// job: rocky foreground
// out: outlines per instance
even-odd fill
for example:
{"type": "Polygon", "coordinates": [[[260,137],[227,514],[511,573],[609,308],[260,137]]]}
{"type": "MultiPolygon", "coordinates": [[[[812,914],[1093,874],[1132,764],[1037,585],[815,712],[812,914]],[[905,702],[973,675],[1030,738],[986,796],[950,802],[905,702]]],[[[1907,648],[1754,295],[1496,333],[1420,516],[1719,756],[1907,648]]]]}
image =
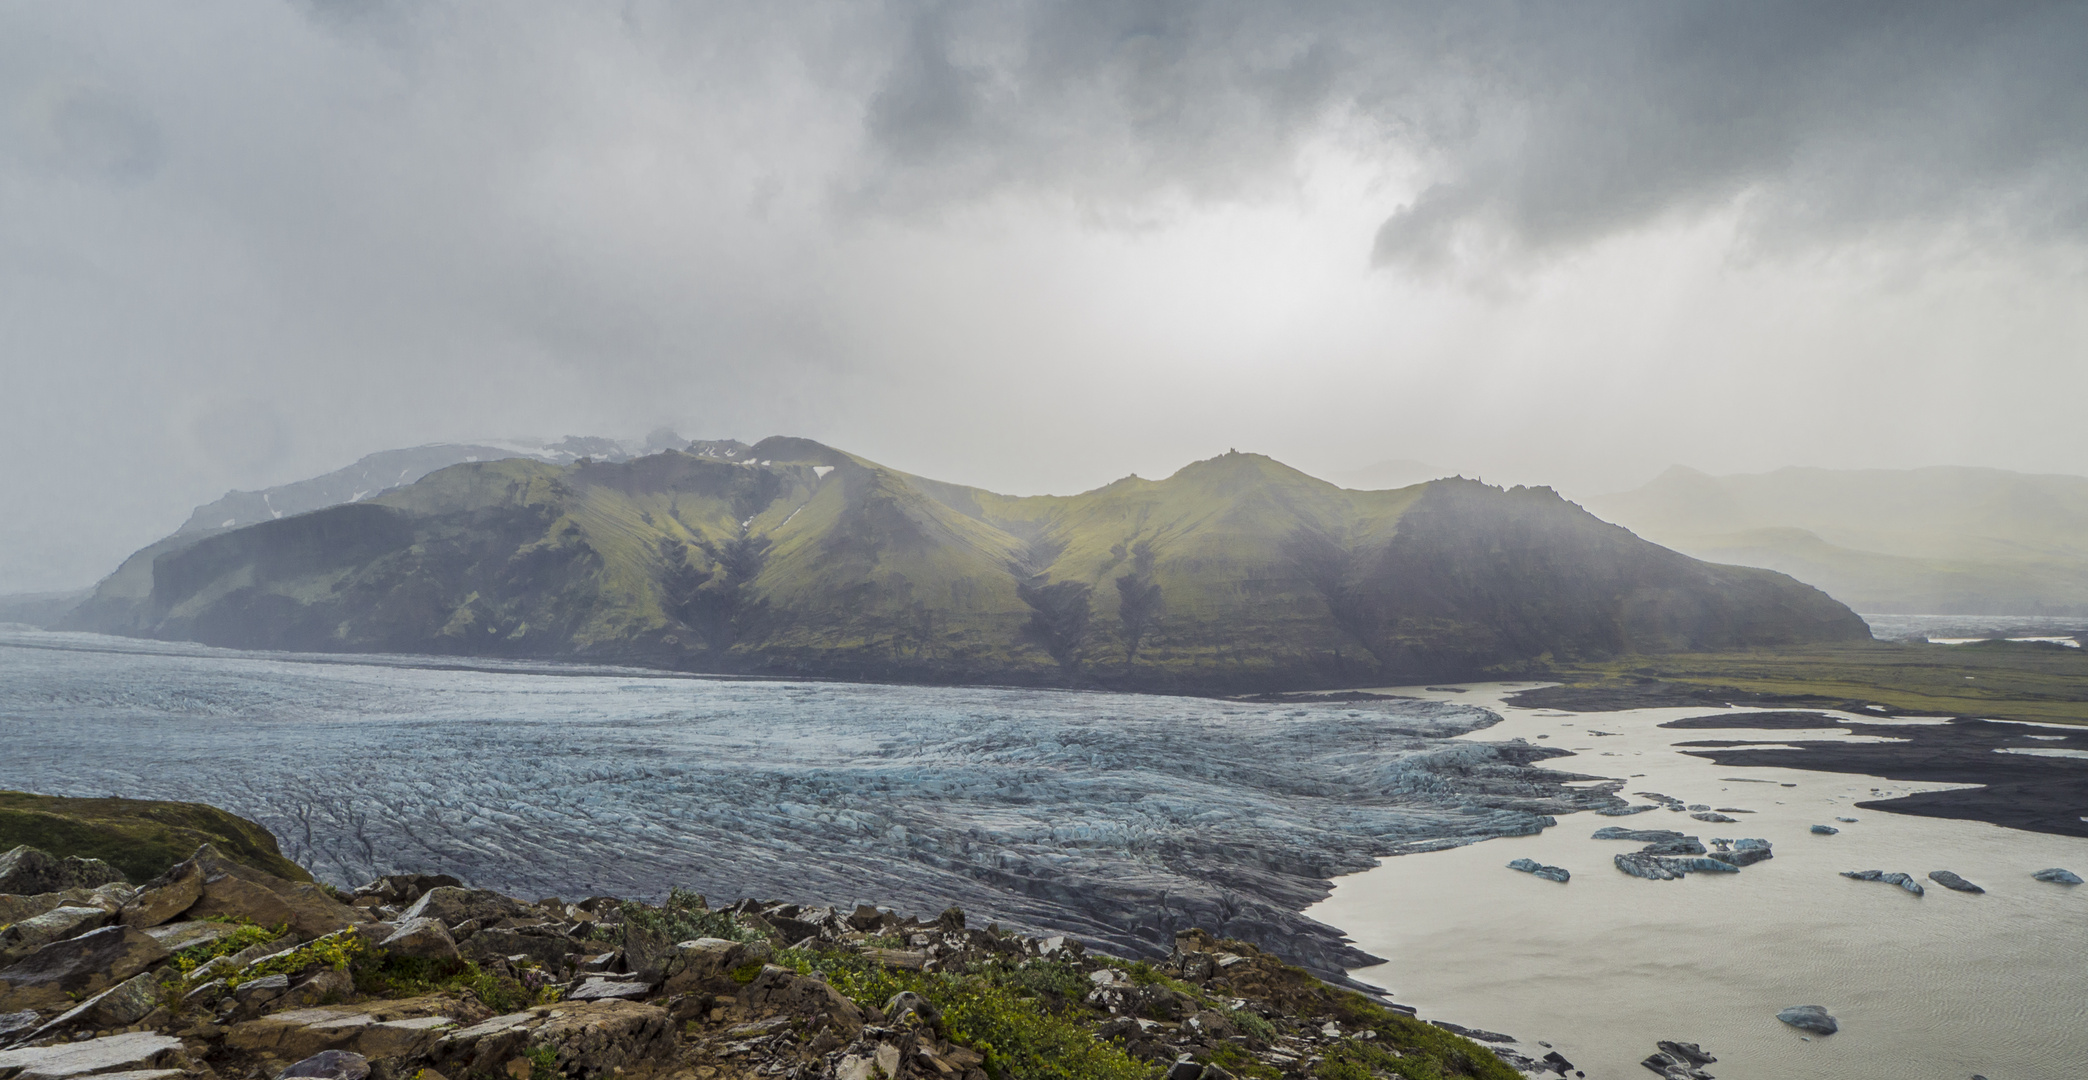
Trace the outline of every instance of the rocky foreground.
{"type": "MultiPolygon", "coordinates": [[[[349,893],[244,865],[208,845],[139,889],[97,859],[55,858],[21,847],[0,860],[0,1017],[0,1080],[214,1080],[310,1077],[325,1080],[629,1080],[771,1076],[847,1080],[1033,1077],[1191,1080],[1471,1076],[1513,1080],[1518,1071],[1481,1045],[1352,992],[1337,989],[1244,943],[1185,930],[1165,960],[1138,964],[1090,952],[1072,938],[1024,936],[972,925],[955,907],[925,922],[866,904],[851,911],[748,900],[714,911],[698,896],[676,892],[660,907],[609,898],[525,902],[440,875],[391,875],[349,893]]],[[[1564,1061],[1516,1065],[1565,1073],[1564,1061]]]]}

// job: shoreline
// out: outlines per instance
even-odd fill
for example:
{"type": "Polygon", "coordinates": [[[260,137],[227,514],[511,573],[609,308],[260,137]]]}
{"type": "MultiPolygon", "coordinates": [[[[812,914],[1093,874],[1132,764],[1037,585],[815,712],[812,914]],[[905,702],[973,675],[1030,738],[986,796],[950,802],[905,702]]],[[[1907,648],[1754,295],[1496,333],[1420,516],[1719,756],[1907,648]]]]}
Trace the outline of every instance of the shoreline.
{"type": "MultiPolygon", "coordinates": [[[[1642,790],[1734,810],[1726,824],[1659,809],[1623,818],[1580,813],[1535,836],[1398,859],[1337,881],[1334,895],[1308,914],[1342,928],[1389,963],[1351,976],[1383,985],[1423,1011],[1517,1036],[1510,1049],[1532,1059],[1554,1047],[1592,1076],[1634,1076],[1660,1039],[1696,1043],[1722,1060],[1706,1068],[1725,1080],[1772,1080],[1801,1075],[1887,1080],[1917,1061],[1923,1074],[2064,1077],[2088,1067],[2088,1058],[2061,1037],[2088,1021],[2088,975],[2057,961],[2048,945],[2076,927],[2088,891],[2033,880],[2039,867],[2088,863],[2088,847],[2079,839],[1956,820],[1858,810],[1855,804],[1910,791],[1907,782],[1807,770],[1789,755],[1765,765],[1729,766],[1669,746],[1687,734],[1657,726],[1703,708],[1577,714],[1508,706],[1503,734],[1565,745],[1580,756],[1540,765],[1626,777],[1626,794],[1642,790]],[[1693,874],[1679,881],[1646,881],[1617,872],[1610,858],[1640,844],[1591,838],[1607,826],[1773,840],[1774,857],[1731,874],[1693,874]],[[1956,870],[1988,891],[1972,896],[1931,885],[1925,898],[1840,874],[1875,866],[1923,877],[1934,869],[1956,870]],[[1783,1007],[1824,1002],[1844,1022],[1841,1034],[1807,1043],[1774,1017],[1783,1007]],[[1563,885],[1504,867],[1518,857],[1572,870],[1563,885]],[[1811,835],[1816,823],[1835,823],[1841,835],[1811,835]]],[[[1813,727],[1837,728],[1845,717],[1813,718],[1813,727]]]]}

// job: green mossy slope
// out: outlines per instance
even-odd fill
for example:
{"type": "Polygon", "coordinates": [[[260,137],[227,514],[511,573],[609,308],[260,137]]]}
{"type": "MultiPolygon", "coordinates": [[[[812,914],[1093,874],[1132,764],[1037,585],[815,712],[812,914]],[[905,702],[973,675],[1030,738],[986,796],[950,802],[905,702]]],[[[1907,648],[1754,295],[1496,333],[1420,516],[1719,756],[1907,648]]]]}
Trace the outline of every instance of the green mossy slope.
{"type": "Polygon", "coordinates": [[[216,845],[228,858],[293,881],[312,881],[307,872],[281,855],[275,837],[258,824],[204,804],[112,798],[70,798],[0,790],[0,852],[25,844],[60,858],[72,856],[100,859],[122,871],[130,882],[143,884],[194,853],[205,843],[216,845]]]}

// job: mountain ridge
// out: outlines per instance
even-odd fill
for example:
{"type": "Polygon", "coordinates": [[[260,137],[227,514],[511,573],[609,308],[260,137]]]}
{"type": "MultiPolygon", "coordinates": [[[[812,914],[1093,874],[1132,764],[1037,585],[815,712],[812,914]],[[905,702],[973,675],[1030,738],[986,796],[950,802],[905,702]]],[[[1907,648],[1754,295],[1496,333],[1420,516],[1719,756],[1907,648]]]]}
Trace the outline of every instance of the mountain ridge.
{"type": "Polygon", "coordinates": [[[731,460],[673,450],[618,461],[509,459],[456,464],[362,501],[225,531],[152,556],[152,588],[144,599],[100,594],[72,616],[71,627],[246,647],[605,659],[720,672],[1163,689],[1282,689],[1445,677],[1572,658],[1867,637],[1862,620],[1821,593],[1770,572],[1705,564],[1648,543],[1541,488],[1500,489],[1456,478],[1374,493],[1340,488],[1261,455],[1234,452],[1190,464],[1161,481],[1129,477],[1074,496],[1010,496],[914,476],[810,440],[773,436],[731,460]]]}

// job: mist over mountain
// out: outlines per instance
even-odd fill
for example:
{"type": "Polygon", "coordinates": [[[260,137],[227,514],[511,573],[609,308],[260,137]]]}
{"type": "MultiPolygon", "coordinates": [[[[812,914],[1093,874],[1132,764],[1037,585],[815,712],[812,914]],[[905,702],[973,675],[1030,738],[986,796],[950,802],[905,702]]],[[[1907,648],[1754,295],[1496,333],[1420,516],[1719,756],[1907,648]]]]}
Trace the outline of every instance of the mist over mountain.
{"type": "Polygon", "coordinates": [[[1841,470],[1789,468],[1763,474],[1716,476],[1677,466],[1642,488],[1588,500],[1589,509],[1656,542],[1707,560],[1774,569],[1818,587],[1860,611],[1879,614],[2088,615],[2088,477],[2029,474],[1982,468],[1931,468],[1904,470],[1841,470]]]}
{"type": "Polygon", "coordinates": [[[1771,572],[1701,563],[1638,539],[1540,488],[1499,489],[1459,478],[1378,491],[1345,490],[1259,455],[1234,452],[1189,465],[1163,481],[1129,477],[1082,495],[1014,497],[910,475],[808,440],[777,437],[752,445],[708,443],[623,460],[514,458],[455,464],[375,497],[199,536],[178,534],[125,563],[65,625],[226,646],[620,660],[704,671],[1146,687],[1283,687],[1431,678],[1556,658],[1865,638],[1863,622],[1824,594],[1771,572]]]}

